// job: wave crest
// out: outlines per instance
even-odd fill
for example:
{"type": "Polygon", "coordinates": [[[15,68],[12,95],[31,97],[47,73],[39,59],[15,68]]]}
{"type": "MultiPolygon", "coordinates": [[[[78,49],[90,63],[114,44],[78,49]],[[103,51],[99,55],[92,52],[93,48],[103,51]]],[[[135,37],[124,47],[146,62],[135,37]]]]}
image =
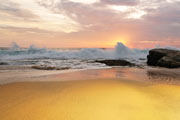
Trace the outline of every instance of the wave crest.
{"type": "Polygon", "coordinates": [[[145,50],[131,49],[121,43],[117,43],[116,47],[113,49],[105,49],[107,50],[96,48],[86,48],[78,50],[53,50],[42,48],[38,48],[34,46],[31,45],[28,49],[24,49],[20,48],[19,47],[18,45],[14,43],[12,47],[13,48],[11,48],[7,50],[0,50],[0,59],[5,59],[3,60],[9,59],[13,60],[24,59],[42,59],[46,58],[53,59],[110,59],[129,58],[133,58],[146,57],[147,53],[148,55],[148,50],[145,50]]]}

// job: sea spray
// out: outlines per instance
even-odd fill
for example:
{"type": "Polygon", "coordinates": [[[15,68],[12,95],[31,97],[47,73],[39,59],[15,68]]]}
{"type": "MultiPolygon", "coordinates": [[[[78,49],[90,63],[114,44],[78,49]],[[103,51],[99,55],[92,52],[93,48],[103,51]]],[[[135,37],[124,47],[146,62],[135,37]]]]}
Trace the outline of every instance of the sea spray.
{"type": "Polygon", "coordinates": [[[111,50],[111,49],[90,48],[85,48],[78,50],[58,50],[52,49],[38,48],[34,46],[31,45],[28,49],[23,49],[18,47],[18,45],[14,43],[14,44],[11,49],[5,50],[0,50],[0,58],[1,60],[5,59],[9,60],[9,59],[13,60],[26,59],[42,59],[46,58],[51,59],[80,59],[84,60],[95,59],[113,59],[126,58],[130,57],[131,58],[135,58],[142,57],[142,54],[145,58],[148,51],[147,49],[146,51],[140,50],[139,49],[137,50],[131,49],[121,43],[117,43],[116,47],[115,48],[111,50]]]}

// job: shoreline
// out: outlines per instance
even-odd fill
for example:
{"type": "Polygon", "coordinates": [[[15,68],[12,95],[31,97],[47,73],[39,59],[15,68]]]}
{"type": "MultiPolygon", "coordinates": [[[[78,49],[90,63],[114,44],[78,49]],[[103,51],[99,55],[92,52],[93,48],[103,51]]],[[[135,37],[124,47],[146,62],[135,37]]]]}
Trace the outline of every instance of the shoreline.
{"type": "Polygon", "coordinates": [[[179,85],[180,83],[180,69],[169,69],[165,68],[149,67],[144,68],[130,67],[116,67],[101,69],[79,69],[59,70],[40,70],[32,69],[31,67],[27,66],[9,66],[9,68],[5,66],[7,70],[4,70],[1,66],[0,73],[0,77],[1,75],[0,81],[0,85],[12,83],[21,82],[29,82],[42,81],[40,82],[47,81],[70,81],[88,79],[88,80],[99,79],[122,79],[139,81],[153,83],[158,83],[175,84],[179,85]]]}

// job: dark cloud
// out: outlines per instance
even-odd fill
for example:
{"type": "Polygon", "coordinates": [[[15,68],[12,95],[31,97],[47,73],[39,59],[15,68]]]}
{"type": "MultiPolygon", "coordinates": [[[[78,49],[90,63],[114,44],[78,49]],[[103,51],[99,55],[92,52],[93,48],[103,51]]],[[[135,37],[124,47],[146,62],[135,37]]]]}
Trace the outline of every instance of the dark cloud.
{"type": "Polygon", "coordinates": [[[120,5],[133,6],[138,4],[139,2],[139,0],[101,0],[102,3],[114,5],[120,5]]]}

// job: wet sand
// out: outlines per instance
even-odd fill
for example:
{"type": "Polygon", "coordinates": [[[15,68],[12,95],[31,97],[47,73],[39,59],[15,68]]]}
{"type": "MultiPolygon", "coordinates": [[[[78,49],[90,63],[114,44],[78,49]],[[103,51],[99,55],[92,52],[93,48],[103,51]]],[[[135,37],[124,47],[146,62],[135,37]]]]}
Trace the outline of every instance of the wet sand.
{"type": "Polygon", "coordinates": [[[166,73],[161,70],[155,69],[150,69],[150,74],[145,70],[130,68],[123,69],[115,68],[116,69],[98,70],[92,70],[61,74],[57,74],[57,75],[36,77],[30,82],[19,82],[0,85],[0,116],[1,120],[180,120],[180,86],[177,84],[170,84],[178,82],[171,82],[180,80],[177,72],[171,71],[170,73],[165,69],[166,73]],[[165,78],[169,79],[165,82],[160,82],[165,78]]]}
{"type": "Polygon", "coordinates": [[[124,79],[128,80],[145,82],[154,83],[160,83],[171,84],[180,85],[180,69],[176,69],[156,68],[144,68],[146,69],[123,67],[125,68],[119,68],[119,67],[103,69],[85,70],[78,69],[64,70],[42,70],[32,69],[31,67],[27,66],[0,66],[0,85],[3,84],[15,83],[20,82],[27,82],[48,81],[65,81],[84,80],[105,79],[124,79]]]}

